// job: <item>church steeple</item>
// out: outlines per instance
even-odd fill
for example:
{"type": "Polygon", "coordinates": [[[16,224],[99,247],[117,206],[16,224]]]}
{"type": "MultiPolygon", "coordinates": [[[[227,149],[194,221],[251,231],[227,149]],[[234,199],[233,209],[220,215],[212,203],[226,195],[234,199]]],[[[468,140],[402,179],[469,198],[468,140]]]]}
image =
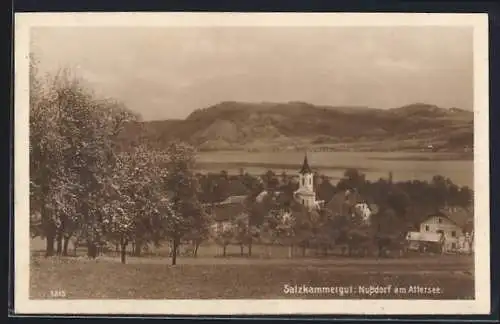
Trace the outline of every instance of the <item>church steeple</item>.
{"type": "Polygon", "coordinates": [[[304,159],[302,167],[299,173],[302,174],[312,173],[312,171],[308,163],[307,152],[304,157],[304,159]]]}
{"type": "Polygon", "coordinates": [[[304,157],[303,164],[299,172],[299,187],[295,194],[296,199],[303,205],[311,210],[316,204],[315,194],[314,187],[314,175],[309,165],[308,161],[307,152],[304,157]]]}

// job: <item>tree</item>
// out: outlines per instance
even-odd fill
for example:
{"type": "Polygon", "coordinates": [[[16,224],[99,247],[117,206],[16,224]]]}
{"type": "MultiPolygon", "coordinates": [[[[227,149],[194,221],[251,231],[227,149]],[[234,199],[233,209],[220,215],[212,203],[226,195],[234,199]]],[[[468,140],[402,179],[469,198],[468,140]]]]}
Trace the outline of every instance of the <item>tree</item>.
{"type": "Polygon", "coordinates": [[[293,244],[302,247],[302,256],[305,257],[308,246],[309,247],[314,234],[313,232],[314,226],[314,221],[312,213],[302,205],[297,203],[293,203],[290,209],[293,221],[293,244]]]}
{"type": "Polygon", "coordinates": [[[247,196],[244,203],[245,205],[245,213],[247,216],[247,226],[246,243],[248,247],[248,256],[252,256],[253,241],[260,238],[260,228],[264,221],[265,216],[267,212],[265,204],[257,203],[255,194],[251,194],[247,196]]]}
{"type": "Polygon", "coordinates": [[[388,248],[398,245],[400,241],[405,239],[406,229],[404,220],[401,219],[393,209],[387,208],[374,215],[372,222],[373,237],[378,249],[378,256],[380,257],[385,256],[388,248]]]}
{"type": "Polygon", "coordinates": [[[318,199],[323,201],[328,202],[332,199],[336,191],[335,186],[332,185],[330,181],[327,176],[322,176],[319,184],[317,188],[317,191],[318,199]]]}
{"type": "Polygon", "coordinates": [[[465,208],[469,208],[473,203],[473,190],[468,187],[469,186],[463,186],[465,187],[460,187],[456,193],[456,195],[454,198],[454,204],[461,207],[465,208]]]}
{"type": "Polygon", "coordinates": [[[317,249],[321,249],[325,257],[328,253],[328,249],[334,245],[336,238],[337,234],[337,230],[335,222],[333,213],[328,209],[323,208],[317,211],[313,217],[313,228],[314,238],[313,236],[314,244],[317,249]]]}
{"type": "Polygon", "coordinates": [[[264,184],[265,188],[268,190],[275,190],[278,188],[279,184],[279,180],[275,173],[271,170],[268,170],[262,177],[264,184]]]}
{"type": "Polygon", "coordinates": [[[397,187],[389,192],[387,197],[386,204],[388,208],[392,209],[398,218],[403,219],[406,215],[409,207],[411,203],[410,199],[407,193],[397,187]]]}
{"type": "Polygon", "coordinates": [[[249,214],[246,212],[242,212],[235,217],[232,221],[232,225],[234,242],[240,246],[240,255],[243,256],[244,252],[244,247],[248,242],[250,234],[249,214]]]}
{"type": "Polygon", "coordinates": [[[200,193],[199,195],[201,200],[206,203],[212,204],[223,201],[225,199],[229,196],[229,180],[226,171],[223,171],[219,174],[209,174],[199,177],[198,178],[200,189],[200,193]]]}
{"type": "Polygon", "coordinates": [[[165,213],[161,214],[157,207],[161,203],[162,195],[160,183],[156,179],[162,172],[159,167],[162,155],[150,151],[148,147],[140,146],[129,152],[122,152],[115,157],[113,176],[104,182],[100,198],[99,205],[103,206],[99,211],[99,217],[104,225],[101,231],[101,237],[116,242],[120,245],[121,257],[122,262],[125,263],[126,249],[130,242],[143,242],[148,239],[158,243],[162,235],[159,231],[159,227],[162,223],[162,217],[165,213]]]}
{"type": "Polygon", "coordinates": [[[270,191],[266,196],[262,202],[264,209],[264,217],[259,231],[260,237],[260,241],[265,244],[267,257],[271,257],[270,246],[277,242],[278,236],[278,230],[277,228],[280,222],[281,212],[282,214],[282,209],[278,202],[274,191],[270,191]]]}
{"type": "Polygon", "coordinates": [[[165,235],[171,239],[173,249],[172,258],[172,265],[176,265],[177,251],[182,238],[183,239],[195,225],[200,218],[204,216],[203,208],[198,199],[198,195],[199,189],[197,180],[193,173],[193,169],[195,161],[195,151],[191,146],[181,143],[173,143],[168,146],[166,153],[167,157],[166,170],[163,180],[163,186],[166,193],[166,197],[163,201],[163,207],[161,211],[165,213],[164,224],[165,235]]]}
{"type": "Polygon", "coordinates": [[[264,184],[262,180],[247,173],[245,173],[242,177],[241,175],[241,180],[242,184],[246,187],[251,196],[256,196],[264,190],[264,184]]]}
{"type": "Polygon", "coordinates": [[[202,242],[208,239],[210,235],[209,230],[210,223],[211,221],[209,215],[205,209],[201,207],[201,212],[199,216],[194,218],[192,225],[192,227],[186,235],[186,239],[190,240],[193,244],[193,256],[196,257],[200,246],[202,242]]]}
{"type": "Polygon", "coordinates": [[[40,79],[37,74],[36,61],[31,61],[30,79],[32,86],[30,93],[30,184],[31,214],[40,214],[41,220],[40,225],[47,242],[46,256],[54,255],[54,242],[57,241],[58,253],[65,253],[68,241],[74,232],[78,231],[87,237],[89,256],[99,238],[102,218],[99,212],[99,193],[103,190],[102,185],[110,175],[109,170],[113,168],[113,161],[115,145],[114,140],[126,122],[137,117],[120,104],[112,101],[97,99],[82,80],[72,75],[69,70],[64,70],[46,79],[40,79]],[[65,242],[63,247],[62,242],[65,237],[65,242]]]}
{"type": "Polygon", "coordinates": [[[429,203],[431,203],[433,208],[437,210],[447,205],[448,201],[448,187],[449,183],[445,177],[437,175],[432,178],[430,185],[429,197],[429,203]]]}
{"type": "Polygon", "coordinates": [[[352,189],[356,189],[359,191],[363,191],[364,187],[366,183],[365,175],[360,172],[356,169],[350,168],[345,171],[344,174],[343,178],[339,181],[337,185],[337,189],[341,190],[352,189]]]}
{"type": "Polygon", "coordinates": [[[221,223],[219,227],[216,230],[214,234],[214,240],[216,243],[222,247],[222,256],[225,257],[227,253],[227,246],[233,242],[235,231],[233,224],[229,223],[221,223]]]}

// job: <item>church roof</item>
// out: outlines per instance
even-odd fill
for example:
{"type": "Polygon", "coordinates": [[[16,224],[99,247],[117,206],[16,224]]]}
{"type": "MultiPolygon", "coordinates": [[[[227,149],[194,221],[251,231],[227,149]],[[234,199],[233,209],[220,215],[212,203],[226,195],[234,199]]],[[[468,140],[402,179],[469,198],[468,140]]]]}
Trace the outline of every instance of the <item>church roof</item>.
{"type": "Polygon", "coordinates": [[[298,172],[302,174],[308,173],[312,173],[312,171],[308,163],[307,154],[306,154],[304,158],[303,164],[301,170],[298,172]]]}

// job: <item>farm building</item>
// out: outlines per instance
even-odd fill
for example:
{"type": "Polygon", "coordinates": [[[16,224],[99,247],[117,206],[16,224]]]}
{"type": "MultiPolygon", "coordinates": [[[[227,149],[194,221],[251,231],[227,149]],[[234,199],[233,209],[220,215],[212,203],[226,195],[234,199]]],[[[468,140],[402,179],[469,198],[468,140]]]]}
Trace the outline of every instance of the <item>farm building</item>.
{"type": "Polygon", "coordinates": [[[407,235],[407,239],[409,242],[408,249],[413,250],[419,250],[423,252],[432,252],[439,253],[443,252],[442,247],[444,237],[440,233],[428,232],[422,232],[409,232],[407,235]]]}
{"type": "Polygon", "coordinates": [[[470,212],[462,208],[448,208],[441,211],[431,214],[420,224],[418,232],[412,232],[408,233],[407,238],[410,242],[410,248],[419,249],[423,247],[434,246],[437,244],[441,246],[441,252],[445,253],[450,252],[469,253],[473,251],[473,236],[472,219],[470,216],[470,212]]]}

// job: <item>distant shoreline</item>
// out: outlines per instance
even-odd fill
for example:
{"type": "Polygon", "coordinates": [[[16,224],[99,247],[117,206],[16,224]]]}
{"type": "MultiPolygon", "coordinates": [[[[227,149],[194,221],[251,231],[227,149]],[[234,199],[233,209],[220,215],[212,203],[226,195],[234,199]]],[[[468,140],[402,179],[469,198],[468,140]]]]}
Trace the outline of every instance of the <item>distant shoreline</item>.
{"type": "Polygon", "coordinates": [[[369,144],[362,143],[357,145],[343,146],[340,145],[332,146],[296,145],[297,146],[277,145],[272,145],[255,147],[242,145],[240,146],[231,146],[211,147],[198,146],[199,152],[210,152],[233,151],[238,151],[252,153],[266,153],[305,152],[318,153],[322,152],[329,153],[360,153],[383,154],[406,154],[447,155],[451,157],[460,157],[473,159],[474,153],[473,149],[442,149],[405,147],[399,148],[381,148],[374,145],[373,149],[369,144]]]}
{"type": "MultiPolygon", "coordinates": [[[[267,149],[257,150],[235,149],[215,149],[213,150],[199,150],[199,155],[206,155],[229,152],[233,153],[250,154],[265,154],[300,153],[326,153],[353,154],[382,155],[394,155],[401,154],[401,156],[367,156],[364,158],[371,160],[404,161],[474,161],[474,152],[468,152],[440,151],[436,152],[428,151],[406,150],[392,151],[379,151],[357,150],[305,150],[298,149],[294,150],[273,150],[267,149]]],[[[295,166],[299,164],[289,164],[295,166]]]]}
{"type": "MultiPolygon", "coordinates": [[[[312,152],[308,151],[311,167],[321,175],[333,180],[339,180],[347,169],[353,168],[358,170],[366,175],[368,179],[375,181],[388,176],[389,172],[393,172],[393,177],[397,181],[420,180],[429,181],[437,174],[451,179],[456,184],[474,187],[474,161],[472,153],[431,152],[406,152],[402,151],[382,152],[363,152],[355,151],[333,152],[312,152]]],[[[242,150],[225,150],[223,151],[208,151],[199,152],[195,169],[201,173],[208,173],[219,172],[223,170],[230,174],[246,173],[258,175],[270,170],[278,174],[284,172],[292,176],[299,170],[305,151],[292,150],[277,152],[260,151],[256,152],[249,152],[242,150]]]]}

